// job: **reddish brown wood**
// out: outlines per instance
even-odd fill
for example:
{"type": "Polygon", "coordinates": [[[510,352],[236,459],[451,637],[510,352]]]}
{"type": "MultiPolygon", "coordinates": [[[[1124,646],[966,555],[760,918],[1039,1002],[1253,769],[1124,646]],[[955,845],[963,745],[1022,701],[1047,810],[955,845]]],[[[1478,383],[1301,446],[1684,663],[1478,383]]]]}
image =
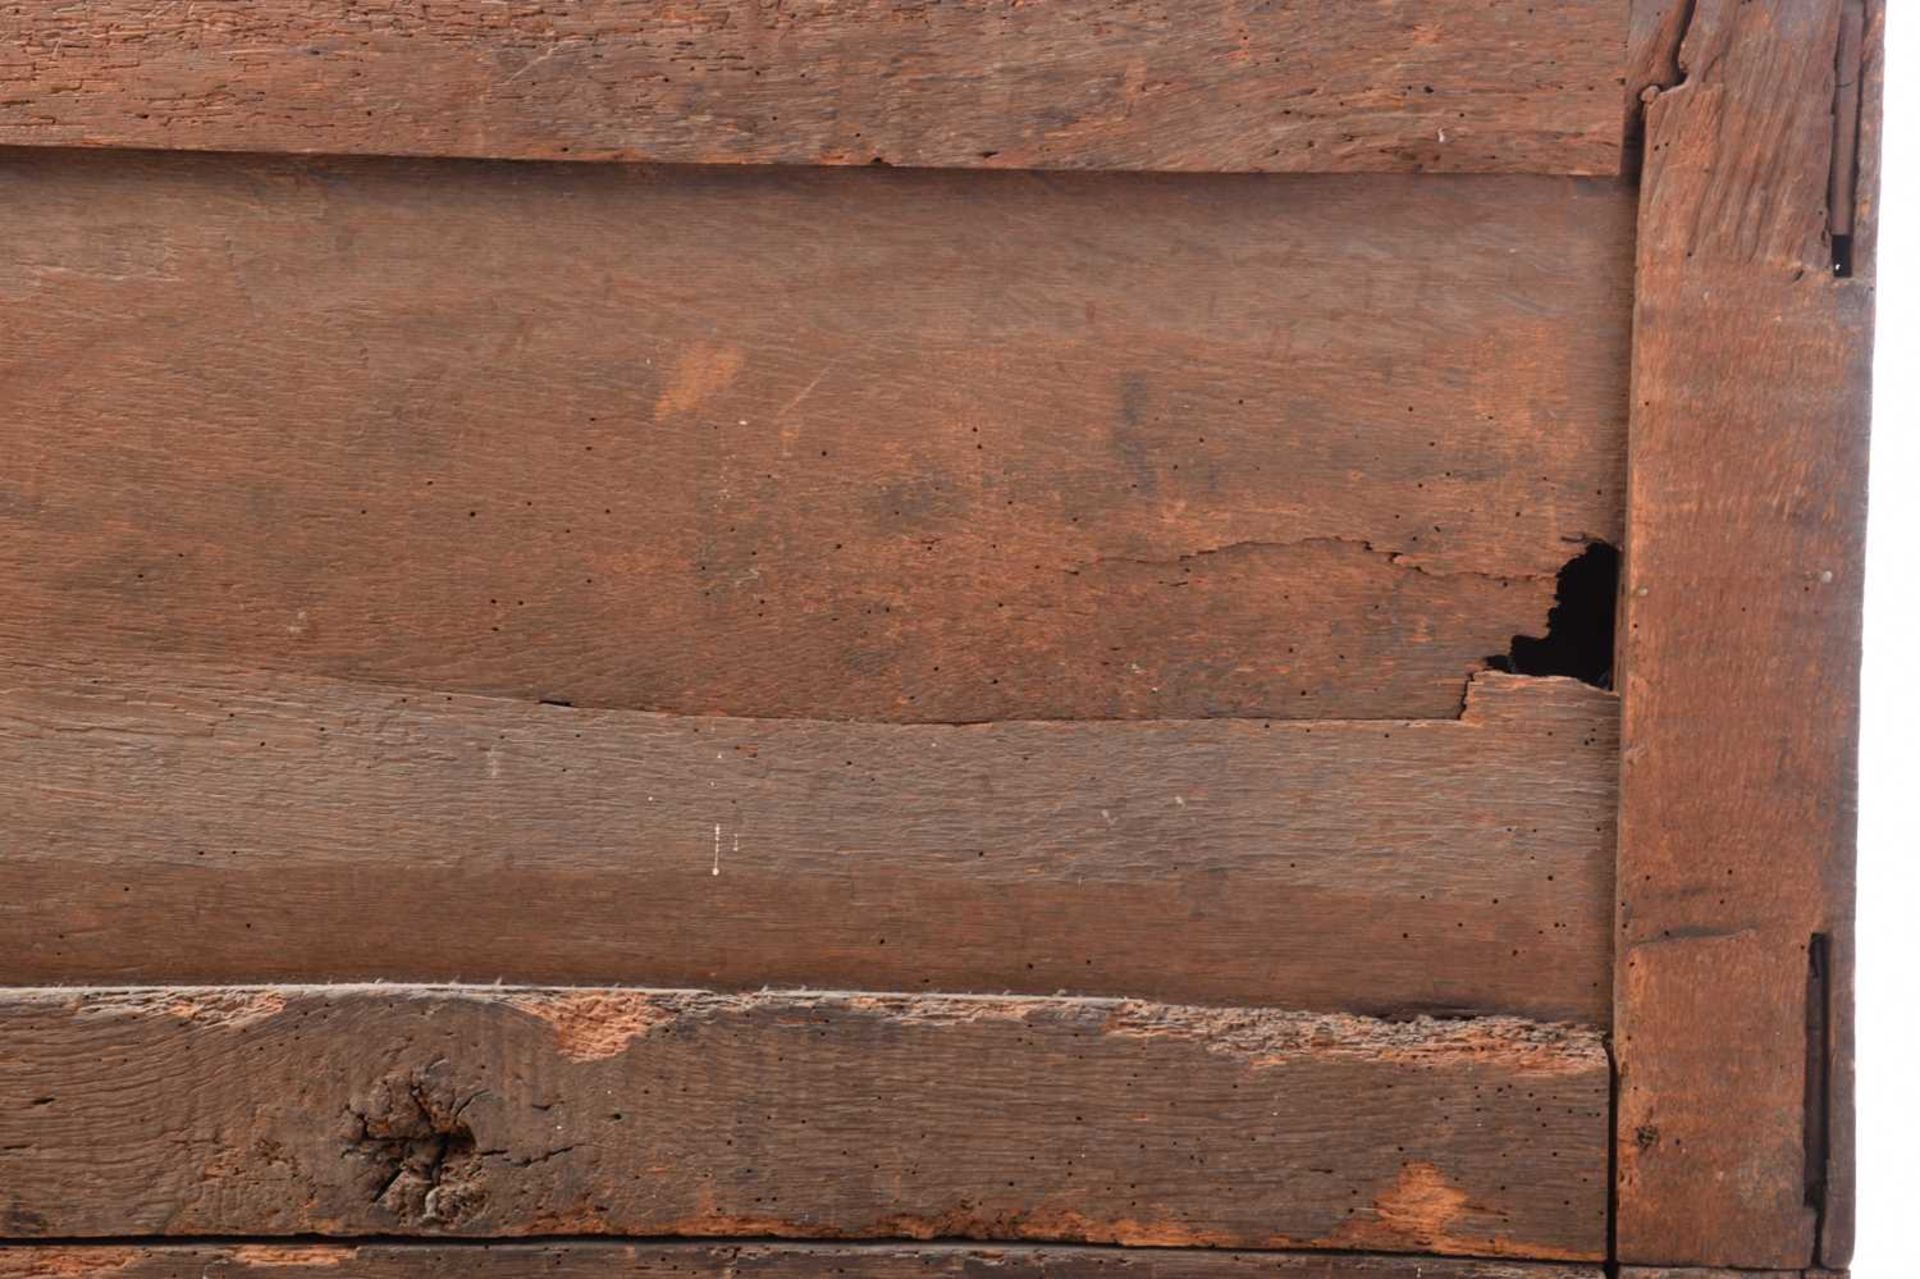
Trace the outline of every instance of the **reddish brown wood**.
{"type": "Polygon", "coordinates": [[[1648,91],[1659,91],[1676,86],[1684,76],[1679,63],[1681,43],[1695,0],[1632,0],[1628,39],[1626,87],[1629,100],[1629,130],[1637,135],[1643,123],[1641,107],[1648,91]]]}
{"type": "Polygon", "coordinates": [[[1336,1010],[1509,1012],[1604,1025],[1609,1015],[1616,700],[1575,681],[1479,676],[1461,721],[1038,723],[949,727],[733,720],[585,710],[158,665],[45,667],[16,662],[0,701],[0,810],[8,813],[0,878],[0,979],[11,981],[483,980],[1073,992],[1336,1010]]]}
{"type": "Polygon", "coordinates": [[[0,493],[0,641],[7,649],[199,655],[267,669],[658,711],[917,721],[1161,717],[1439,718],[1458,714],[1468,673],[1546,623],[1558,568],[1588,539],[1620,536],[1632,193],[1615,183],[1551,178],[1268,178],[687,170],[18,153],[0,157],[0,194],[10,218],[0,268],[12,341],[0,349],[7,479],[0,493]]]}
{"type": "MultiPolygon", "coordinates": [[[[1597,1259],[1605,1246],[1607,694],[1472,672],[1545,621],[1558,566],[1590,539],[1626,542],[1616,981],[1615,1258],[1629,1279],[1836,1272],[1851,1252],[1851,769],[1880,77],[1880,0],[1398,0],[1158,7],[1137,3],[441,6],[0,4],[0,144],[0,303],[13,341],[0,350],[0,648],[8,656],[0,734],[0,981],[517,978],[717,986],[735,993],[295,986],[0,993],[0,1234],[261,1237],[222,1245],[0,1251],[0,1275],[85,1272],[591,1273],[1081,1274],[1154,1263],[1085,1248],[320,1247],[309,1234],[934,1236],[1334,1250],[1331,1256],[1169,1255],[1180,1270],[1400,1278],[1392,1250],[1597,1259]],[[732,169],[80,154],[70,146],[720,162],[732,169]],[[1618,182],[1409,172],[1616,173],[1639,131],[1620,99],[1647,100],[1631,398],[1626,381],[1630,193],[1618,182]],[[1373,171],[1360,177],[741,171],[872,162],[962,168],[1373,171]],[[771,983],[1020,995],[741,993],[771,983]],[[1439,1008],[1480,1015],[1459,1023],[1355,1018],[1439,1008]]],[[[1538,1279],[1575,1270],[1458,1261],[1448,1279],[1538,1279]]]]}
{"type": "Polygon", "coordinates": [[[1372,0],[1250,5],[1227,0],[1078,0],[1048,4],[867,2],[711,0],[693,6],[617,0],[512,7],[472,0],[317,6],[292,0],[213,0],[182,6],[119,0],[57,5],[18,0],[0,7],[0,143],[697,162],[1052,168],[1616,173],[1620,157],[1620,72],[1628,0],[1372,0]]]}
{"type": "Polygon", "coordinates": [[[1509,1019],[1403,1021],[1056,998],[332,986],[12,992],[0,997],[0,1230],[16,1236],[456,1233],[1028,1238],[1135,1244],[1337,1248],[1592,1260],[1605,1244],[1607,1064],[1599,1033],[1509,1019]]]}
{"type": "Polygon", "coordinates": [[[525,1279],[632,1279],[654,1275],[685,1279],[817,1279],[824,1274],[854,1279],[1162,1279],[1174,1273],[1186,1279],[1493,1279],[1602,1279],[1598,1266],[1455,1259],[1206,1250],[1123,1250],[1064,1247],[969,1247],[937,1244],[811,1245],[604,1243],[294,1245],[256,1242],[243,1244],[49,1247],[0,1245],[0,1275],[7,1279],[70,1279],[83,1275],[129,1279],[525,1279]]]}
{"type": "Polygon", "coordinates": [[[1688,1267],[1643,1267],[1627,1266],[1620,1268],[1618,1279],[1846,1279],[1847,1272],[1815,1268],[1780,1270],[1725,1269],[1688,1267]]]}
{"type": "MultiPolygon", "coordinates": [[[[1819,1261],[1839,1274],[1852,1261],[1857,1227],[1855,1077],[1855,1050],[1854,842],[1849,837],[1833,868],[1832,910],[1843,917],[1830,946],[1827,1084],[1826,1155],[1822,1191],[1819,1261]]],[[[1882,148],[1886,7],[1883,0],[1860,5],[1862,24],[1859,119],[1851,249],[1854,275],[1870,293],[1865,305],[1867,332],[1859,340],[1869,347],[1878,243],[1878,214],[1882,148]]],[[[1851,375],[1858,380],[1848,389],[1849,421],[1862,437],[1858,447],[1864,451],[1871,422],[1866,387],[1870,374],[1857,365],[1851,375]]],[[[1865,504],[1865,477],[1860,475],[1854,497],[1865,504]]],[[[1853,802],[1853,781],[1849,778],[1845,801],[1853,802]]],[[[1871,352],[1865,349],[1860,360],[1870,369],[1871,352]]]]}
{"type": "MultiPolygon", "coordinates": [[[[1850,1247],[1850,988],[1854,754],[1872,293],[1870,266],[1837,280],[1827,233],[1836,61],[1848,0],[1699,1],[1680,56],[1687,80],[1651,101],[1640,233],[1625,608],[1619,967],[1616,1012],[1619,1101],[1618,1255],[1627,1262],[1787,1268],[1845,1265],[1850,1247]]],[[[1868,47],[1878,47],[1879,6],[1870,7],[1868,47]]]]}

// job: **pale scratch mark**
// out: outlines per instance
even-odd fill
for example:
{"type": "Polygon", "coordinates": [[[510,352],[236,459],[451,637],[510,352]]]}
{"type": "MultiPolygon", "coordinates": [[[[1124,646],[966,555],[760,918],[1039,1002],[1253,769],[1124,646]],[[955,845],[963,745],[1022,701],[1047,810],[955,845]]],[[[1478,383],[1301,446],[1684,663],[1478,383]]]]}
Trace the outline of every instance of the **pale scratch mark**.
{"type": "Polygon", "coordinates": [[[289,1246],[253,1244],[233,1246],[226,1256],[238,1266],[318,1268],[345,1266],[353,1260],[353,1248],[342,1245],[307,1245],[289,1246]]]}
{"type": "Polygon", "coordinates": [[[712,876],[719,876],[721,872],[720,865],[722,841],[722,826],[716,822],[713,829],[714,833],[713,858],[711,872],[712,876]]]}
{"type": "Polygon", "coordinates": [[[806,400],[811,394],[841,362],[842,357],[836,355],[825,362],[814,377],[775,413],[773,420],[778,429],[782,457],[789,457],[798,439],[799,427],[786,425],[790,413],[806,400]]]}
{"type": "Polygon", "coordinates": [[[776,421],[782,420],[805,400],[840,362],[840,356],[828,360],[821,368],[814,378],[810,381],[776,413],[776,421]]]}
{"type": "Polygon", "coordinates": [[[517,70],[500,82],[496,89],[511,84],[525,74],[550,60],[560,52],[563,46],[557,43],[548,47],[545,51],[530,59],[517,70]]]}

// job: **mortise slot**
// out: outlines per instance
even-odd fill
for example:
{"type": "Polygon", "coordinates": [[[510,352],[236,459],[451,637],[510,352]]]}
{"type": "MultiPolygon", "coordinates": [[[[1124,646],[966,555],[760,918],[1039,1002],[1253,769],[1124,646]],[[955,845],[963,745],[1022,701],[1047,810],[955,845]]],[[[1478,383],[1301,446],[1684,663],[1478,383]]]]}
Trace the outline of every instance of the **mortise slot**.
{"type": "Polygon", "coordinates": [[[1803,1171],[1806,1203],[1815,1211],[1815,1240],[1823,1236],[1827,1165],[1829,1160],[1829,1119],[1828,1110],[1830,1064],[1828,1044],[1831,1009],[1831,979],[1830,940],[1826,933],[1812,934],[1808,946],[1808,980],[1806,1006],[1806,1046],[1803,1171]]]}
{"type": "Polygon", "coordinates": [[[1510,652],[1486,658],[1489,669],[1532,676],[1569,676],[1600,688],[1612,687],[1615,611],[1619,577],[1619,551],[1606,542],[1594,541],[1559,570],[1555,606],[1549,611],[1545,636],[1514,635],[1510,652]]]}
{"type": "Polygon", "coordinates": [[[1834,275],[1838,278],[1850,278],[1853,273],[1853,237],[1849,234],[1836,234],[1831,239],[1834,275]]]}
{"type": "Polygon", "coordinates": [[[1852,277],[1854,220],[1857,189],[1861,91],[1865,19],[1863,0],[1845,0],[1842,6],[1836,50],[1828,224],[1833,274],[1840,278],[1852,277]]]}

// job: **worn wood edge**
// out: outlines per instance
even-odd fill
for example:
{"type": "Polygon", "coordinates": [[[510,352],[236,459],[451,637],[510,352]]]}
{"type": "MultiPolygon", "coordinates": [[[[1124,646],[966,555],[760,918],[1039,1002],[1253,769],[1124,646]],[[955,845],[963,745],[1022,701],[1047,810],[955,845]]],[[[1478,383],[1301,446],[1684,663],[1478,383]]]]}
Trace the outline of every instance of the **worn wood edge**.
{"type": "Polygon", "coordinates": [[[509,1010],[546,1025],[561,1056],[590,1060],[619,1053],[632,1040],[670,1027],[672,1020],[723,1012],[780,1009],[859,1012],[941,1027],[982,1019],[1037,1021],[1052,1013],[1099,1019],[1104,1033],[1214,1045],[1268,1065],[1302,1054],[1424,1064],[1480,1060],[1490,1053],[1509,1054],[1520,1073],[1552,1076],[1585,1069],[1606,1057],[1604,1032],[1597,1028],[1511,1016],[1382,1018],[1343,1012],[1312,1012],[1266,1007],[1224,1007],[1098,996],[933,993],[810,989],[731,992],[689,987],[581,986],[445,983],[344,982],[204,985],[110,985],[0,986],[0,1005],[70,1013],[78,1020],[160,1017],[193,1027],[242,1027],[273,1018],[295,999],[429,1004],[450,999],[509,1010]]]}
{"type": "Polygon", "coordinates": [[[1853,214],[1855,274],[1871,283],[1877,278],[1879,211],[1883,165],[1884,101],[1886,70],[1885,44],[1886,0],[1861,0],[1864,20],[1861,77],[1861,95],[1858,126],[1858,164],[1853,214]]]}
{"type": "MultiPolygon", "coordinates": [[[[1632,856],[1629,820],[1638,809],[1631,779],[1643,748],[1634,731],[1638,697],[1631,649],[1650,586],[1637,574],[1635,502],[1641,479],[1635,447],[1630,445],[1627,540],[1621,598],[1624,692],[1620,939],[1616,951],[1616,1034],[1619,1094],[1613,1254],[1619,1261],[1668,1263],[1667,1268],[1623,1266],[1622,1276],[1756,1274],[1750,1267],[1787,1266],[1767,1274],[1843,1275],[1852,1252],[1854,1227],[1853,996],[1853,753],[1858,721],[1857,673],[1869,392],[1884,60],[1884,0],[1825,0],[1807,6],[1763,4],[1736,15],[1724,0],[1636,0],[1634,78],[1643,80],[1651,143],[1676,140],[1660,134],[1659,117],[1679,104],[1682,120],[1691,106],[1705,133],[1744,106],[1777,117],[1780,103],[1759,98],[1782,87],[1773,79],[1748,88],[1752,102],[1727,93],[1722,63],[1748,51],[1737,33],[1730,47],[1727,35],[1746,17],[1745,45],[1778,48],[1804,41],[1795,52],[1812,68],[1826,55],[1827,81],[1798,98],[1799,133],[1822,131],[1824,146],[1765,155],[1763,172],[1683,171],[1674,186],[1684,189],[1673,214],[1659,215],[1664,182],[1656,175],[1642,181],[1642,238],[1635,292],[1644,303],[1650,271],[1692,271],[1697,249],[1705,298],[1722,286],[1731,297],[1745,279],[1784,296],[1782,285],[1803,285],[1800,308],[1831,323],[1842,336],[1837,358],[1816,358],[1813,386],[1829,388],[1833,414],[1788,421],[1816,452],[1835,427],[1843,434],[1839,486],[1812,499],[1797,495],[1766,514],[1812,527],[1822,519],[1838,521],[1840,556],[1833,556],[1834,540],[1808,546],[1826,567],[1802,575],[1838,596],[1826,638],[1842,641],[1819,665],[1841,671],[1822,691],[1795,702],[1793,715],[1838,723],[1835,770],[1816,802],[1834,813],[1839,830],[1826,849],[1790,868],[1818,884],[1817,890],[1775,889],[1803,895],[1768,926],[1721,927],[1700,919],[1713,913],[1689,906],[1670,928],[1634,910],[1634,884],[1643,877],[1632,856]],[[1719,946],[1727,953],[1706,963],[1724,988],[1727,972],[1747,974],[1716,994],[1722,1007],[1741,1002],[1772,1010],[1774,1022],[1806,1017],[1806,1037],[1737,1035],[1723,1043],[1728,1080],[1740,1073],[1730,1057],[1751,1053],[1757,1038],[1780,1066],[1806,1076],[1808,1101],[1797,1118],[1806,1142],[1804,1160],[1778,1159],[1762,1171],[1734,1170],[1695,1152],[1691,1189],[1708,1200],[1734,1193],[1713,1189],[1755,1179],[1806,1185],[1805,1223],[1776,1218],[1774,1233],[1723,1224],[1716,1242],[1660,1240],[1660,1226],[1643,1235],[1627,1191],[1638,1152],[1658,1147],[1664,1139],[1656,1127],[1636,1120],[1647,1099],[1630,1100],[1635,1066],[1670,1056],[1674,1044],[1665,1038],[1634,1046],[1635,996],[1628,977],[1648,945],[1698,957],[1719,946]],[[1858,165],[1853,201],[1844,211],[1828,207],[1826,228],[1815,228],[1808,215],[1822,210],[1789,202],[1788,192],[1835,180],[1841,163],[1858,165]],[[1702,191],[1709,175],[1735,187],[1744,181],[1762,188],[1761,217],[1737,226],[1702,191]],[[1836,115],[1852,55],[1861,84],[1857,153],[1846,160],[1835,151],[1846,144],[1825,122],[1836,115]],[[1837,279],[1841,249],[1832,234],[1844,229],[1853,243],[1851,278],[1837,279]],[[1793,503],[1823,506],[1816,515],[1790,509],[1793,503]],[[1850,45],[1848,23],[1859,35],[1850,45]]],[[[1810,633],[1783,622],[1769,649],[1741,653],[1747,660],[1766,663],[1774,646],[1811,659],[1819,646],[1810,633]]],[[[1637,440],[1647,388],[1641,378],[1645,316],[1636,315],[1632,440],[1637,440]]],[[[1758,876],[1778,873],[1781,849],[1763,829],[1745,850],[1758,876]]],[[[1727,1130],[1719,1149],[1739,1148],[1743,1117],[1734,1106],[1706,1119],[1727,1130]]],[[[1725,886],[1711,879],[1692,888],[1701,903],[1725,886]]],[[[1713,1211],[1697,1210],[1707,1236],[1716,1230],[1713,1211]]],[[[1705,496],[1699,505],[1720,508],[1721,499],[1705,496]]],[[[1682,1200],[1669,1177],[1667,1200],[1682,1200]]],[[[1728,1097],[1740,1097],[1740,1085],[1727,1083],[1728,1097]]],[[[1693,605],[1704,617],[1714,604],[1693,605]]],[[[1741,518],[1716,509],[1719,520],[1741,518]]]]}
{"type": "MultiPolygon", "coordinates": [[[[1843,853],[1828,866],[1827,882],[1830,904],[1825,1137],[1827,1157],[1822,1184],[1817,1263],[1836,1275],[1844,1275],[1852,1260],[1857,1234],[1856,985],[1857,945],[1854,924],[1856,906],[1855,851],[1850,837],[1843,853]]],[[[1873,337],[1873,296],[1877,278],[1885,68],[1886,0],[1859,0],[1864,21],[1858,130],[1855,200],[1851,221],[1854,276],[1868,299],[1862,358],[1870,368],[1873,337]]],[[[1871,431],[1871,380],[1868,376],[1859,390],[1857,428],[1862,449],[1871,431]]],[[[1858,740],[1858,692],[1852,697],[1853,737],[1858,740]]],[[[1859,505],[1863,515],[1866,501],[1863,464],[1859,505]]],[[[1852,604],[1857,620],[1865,599],[1856,596],[1852,604]]],[[[1864,577],[1864,560],[1854,567],[1856,576],[1864,577]]],[[[1855,797],[1844,797],[1850,810],[1855,797]]]]}
{"type": "Polygon", "coordinates": [[[1597,1262],[1604,1248],[1606,1059],[1599,1032],[1506,1019],[1395,1022],[1266,1010],[1182,1008],[1131,1001],[676,991],[358,988],[16,990],[0,996],[11,1059],[0,1059],[1,1232],[25,1238],[461,1235],[480,1238],[577,1235],[1062,1242],[1421,1253],[1597,1262]],[[117,1159],[101,1165],[67,1112],[137,1097],[117,1159]],[[789,1169],[835,1163],[868,1134],[876,1176],[795,1180],[789,1169]],[[1224,1182],[1186,1164],[1192,1141],[1241,1172],[1224,1182]],[[990,1133],[1011,1122],[1032,1135],[1024,1154],[990,1133]],[[1297,1088],[1296,1105],[1273,1110],[1271,1090],[1297,1088]],[[760,1077],[778,1078],[793,1097],[763,1091],[760,1077]],[[1240,1139],[1277,1142],[1259,1159],[1240,1139]]]}
{"type": "Polygon", "coordinates": [[[896,1276],[992,1276],[996,1279],[1049,1279],[1053,1276],[1116,1275],[1160,1279],[1172,1269],[1193,1279],[1269,1274],[1325,1279],[1603,1279],[1600,1266],[1359,1253],[1260,1252],[1054,1245],[997,1247],[931,1243],[748,1243],[719,1245],[654,1241],[450,1242],[303,1243],[261,1240],[195,1244],[136,1243],[26,1245],[0,1243],[0,1275],[8,1279],[74,1279],[79,1276],[125,1279],[218,1279],[222,1275],[301,1279],[324,1275],[347,1279],[427,1279],[458,1275],[481,1279],[668,1274],[735,1279],[809,1279],[828,1274],[860,1279],[892,1279],[896,1276]]]}
{"type": "Polygon", "coordinates": [[[1626,169],[1638,172],[1645,135],[1645,105],[1649,97],[1677,85],[1684,77],[1680,65],[1680,45],[1696,0],[1631,0],[1625,79],[1626,109],[1626,169]]]}
{"type": "Polygon", "coordinates": [[[1620,41],[1609,39],[1624,0],[1579,0],[1551,8],[1513,5],[1489,17],[1473,0],[1398,0],[1364,22],[1338,12],[1269,15],[1223,4],[1217,14],[1123,6],[1025,17],[967,5],[938,13],[886,13],[885,7],[791,15],[773,24],[739,3],[636,19],[631,8],[491,21],[462,4],[429,17],[404,2],[368,19],[346,14],[329,23],[265,6],[257,17],[228,0],[178,21],[127,0],[102,0],[36,21],[31,4],[0,16],[0,33],[18,60],[0,82],[0,143],[512,158],[1230,171],[1620,172],[1618,121],[1607,108],[1620,76],[1620,41]],[[868,101],[809,101],[838,80],[874,96],[868,101]]]}

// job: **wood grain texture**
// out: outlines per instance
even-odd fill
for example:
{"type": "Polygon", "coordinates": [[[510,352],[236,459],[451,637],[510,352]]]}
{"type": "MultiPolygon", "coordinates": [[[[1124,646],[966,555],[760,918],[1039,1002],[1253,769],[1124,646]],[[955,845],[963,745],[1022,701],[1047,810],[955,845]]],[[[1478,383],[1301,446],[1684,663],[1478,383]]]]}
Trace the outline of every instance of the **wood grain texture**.
{"type": "Polygon", "coordinates": [[[15,1236],[439,1233],[940,1237],[1430,1252],[1591,1260],[1605,1249],[1608,1069],[1599,1033],[1511,1019],[1377,1021],[1358,1017],[1055,998],[363,986],[10,991],[0,999],[0,1228],[15,1236]]]}
{"type": "MultiPolygon", "coordinates": [[[[1684,77],[1679,61],[1681,44],[1695,0],[1631,0],[1625,82],[1628,101],[1628,139],[1630,152],[1637,152],[1644,142],[1644,112],[1640,109],[1651,94],[1676,86],[1684,77]]],[[[1629,162],[1639,157],[1630,154],[1629,162]]]]}
{"type": "Polygon", "coordinates": [[[930,5],[895,0],[709,1],[696,6],[605,0],[550,7],[398,0],[322,7],[285,0],[217,0],[184,6],[117,0],[70,4],[0,3],[0,144],[686,162],[1238,171],[1618,172],[1626,0],[1371,0],[1252,5],[1230,0],[1089,0],[1027,5],[986,0],[930,5]]]}
{"type": "Polygon", "coordinates": [[[0,492],[0,645],[192,655],[342,677],[656,711],[920,721],[1032,718],[1425,718],[1457,715],[1467,674],[1546,622],[1557,568],[1589,538],[1618,539],[1622,504],[1632,194],[1618,183],[1554,178],[1048,176],[307,161],[18,152],[0,158],[0,309],[14,338],[0,355],[8,475],[0,492]]]}
{"type": "Polygon", "coordinates": [[[1857,685],[1872,301],[1871,275],[1834,278],[1825,230],[1837,40],[1845,0],[1699,1],[1681,54],[1687,81],[1652,101],[1641,226],[1623,653],[1625,675],[1616,1040],[1620,1074],[1618,1248],[1624,1262],[1787,1268],[1845,1265],[1850,1247],[1850,973],[1857,685]],[[1809,945],[1823,935],[1829,963],[1811,975],[1809,945]]]}
{"type": "Polygon", "coordinates": [[[678,717],[557,707],[177,667],[39,667],[15,663],[0,709],[0,979],[22,985],[69,981],[486,980],[1094,993],[1370,1012],[1504,1012],[1605,1025],[1609,1012],[1617,700],[1575,681],[1478,676],[1462,721],[1289,724],[1233,721],[902,726],[678,717]]]}
{"type": "Polygon", "coordinates": [[[992,1248],[937,1244],[678,1244],[569,1241],[549,1244],[292,1244],[0,1246],[0,1277],[7,1279],[226,1279],[563,1279],[610,1279],[633,1276],[675,1276],[679,1279],[930,1279],[1254,1279],[1264,1275],[1288,1279],[1603,1279],[1599,1266],[1377,1255],[1161,1249],[1129,1250],[1061,1246],[992,1248]]]}

